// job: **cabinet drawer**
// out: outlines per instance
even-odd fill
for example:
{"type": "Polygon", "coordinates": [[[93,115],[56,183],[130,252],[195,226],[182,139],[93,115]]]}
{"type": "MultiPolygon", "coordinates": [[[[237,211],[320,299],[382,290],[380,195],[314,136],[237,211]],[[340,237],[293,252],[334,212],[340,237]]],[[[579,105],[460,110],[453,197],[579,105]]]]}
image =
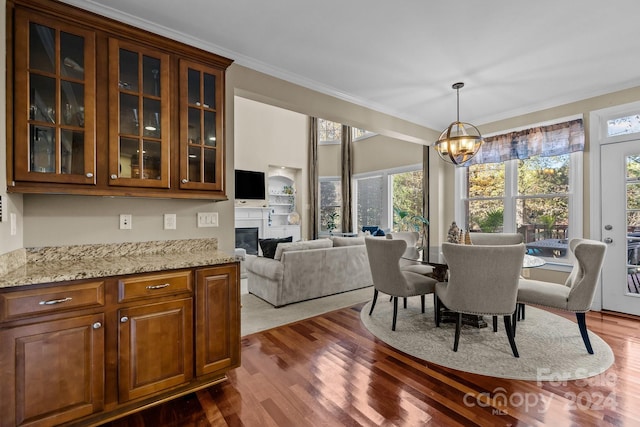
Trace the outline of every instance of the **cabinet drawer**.
{"type": "Polygon", "coordinates": [[[28,289],[0,294],[0,321],[8,320],[41,314],[45,314],[72,309],[96,307],[104,305],[104,281],[93,281],[95,282],[76,283],[37,289],[28,289]]]}
{"type": "Polygon", "coordinates": [[[145,298],[186,293],[192,293],[192,271],[179,271],[181,272],[152,274],[140,276],[130,277],[119,280],[119,294],[118,301],[123,302],[145,298]]]}

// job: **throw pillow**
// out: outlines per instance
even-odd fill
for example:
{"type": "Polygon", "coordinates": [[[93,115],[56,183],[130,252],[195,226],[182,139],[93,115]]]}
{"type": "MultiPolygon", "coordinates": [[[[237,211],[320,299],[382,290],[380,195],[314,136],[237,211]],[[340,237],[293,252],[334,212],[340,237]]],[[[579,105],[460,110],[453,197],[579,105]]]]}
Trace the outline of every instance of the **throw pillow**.
{"type": "Polygon", "coordinates": [[[280,243],[292,242],[292,236],[282,238],[277,238],[259,239],[259,244],[262,251],[263,256],[269,258],[274,258],[277,246],[280,243]]]}

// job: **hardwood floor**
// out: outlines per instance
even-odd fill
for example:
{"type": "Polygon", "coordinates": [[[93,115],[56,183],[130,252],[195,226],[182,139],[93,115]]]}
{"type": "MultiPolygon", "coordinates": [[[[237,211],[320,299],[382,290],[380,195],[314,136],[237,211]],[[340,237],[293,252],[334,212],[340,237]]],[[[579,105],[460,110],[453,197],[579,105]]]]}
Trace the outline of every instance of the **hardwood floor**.
{"type": "Polygon", "coordinates": [[[605,373],[589,379],[560,383],[506,380],[455,371],[408,356],[379,341],[360,324],[359,313],[362,304],[245,337],[242,341],[242,366],[230,373],[228,381],[106,425],[113,427],[138,426],[364,426],[540,426],[640,426],[640,411],[636,410],[640,396],[640,318],[591,311],[587,316],[588,327],[611,345],[616,359],[614,365],[605,373]]]}

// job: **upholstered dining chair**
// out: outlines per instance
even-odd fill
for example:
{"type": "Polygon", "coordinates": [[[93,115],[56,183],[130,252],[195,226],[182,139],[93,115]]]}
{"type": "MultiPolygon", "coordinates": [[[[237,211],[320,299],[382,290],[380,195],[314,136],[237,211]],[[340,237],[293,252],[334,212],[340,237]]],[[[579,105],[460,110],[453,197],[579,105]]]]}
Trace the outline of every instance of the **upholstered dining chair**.
{"type": "Polygon", "coordinates": [[[407,259],[408,258],[417,258],[418,254],[418,249],[416,248],[416,244],[419,238],[419,233],[415,231],[402,231],[398,232],[393,232],[385,234],[387,239],[396,239],[403,240],[408,244],[404,254],[407,258],[401,258],[400,261],[400,266],[402,270],[409,271],[424,275],[429,275],[433,273],[433,267],[431,266],[407,259]]]}
{"type": "Polygon", "coordinates": [[[507,336],[514,356],[519,357],[511,323],[512,317],[515,312],[520,273],[525,252],[525,245],[521,243],[516,245],[465,245],[442,243],[442,251],[449,268],[449,281],[436,283],[436,326],[440,325],[440,310],[442,304],[449,310],[457,313],[456,326],[453,351],[457,351],[461,330],[463,314],[503,316],[507,336]]]}
{"type": "Polygon", "coordinates": [[[553,308],[575,313],[582,339],[589,354],[594,354],[587,331],[585,313],[590,310],[606,253],[606,244],[599,241],[575,238],[569,241],[569,249],[574,255],[575,260],[570,274],[564,284],[527,279],[520,279],[517,297],[518,304],[527,304],[553,308]]]}
{"type": "Polygon", "coordinates": [[[474,245],[512,245],[516,244],[523,243],[524,239],[523,235],[519,233],[497,233],[475,232],[471,232],[470,235],[471,243],[474,245]]]}
{"type": "Polygon", "coordinates": [[[394,239],[380,239],[366,236],[365,241],[374,287],[374,294],[369,315],[373,313],[379,291],[389,295],[393,298],[393,309],[392,330],[395,331],[396,326],[399,296],[403,298],[420,295],[422,312],[425,313],[425,295],[434,292],[436,280],[414,272],[401,270],[399,261],[408,246],[404,240],[394,239]]]}

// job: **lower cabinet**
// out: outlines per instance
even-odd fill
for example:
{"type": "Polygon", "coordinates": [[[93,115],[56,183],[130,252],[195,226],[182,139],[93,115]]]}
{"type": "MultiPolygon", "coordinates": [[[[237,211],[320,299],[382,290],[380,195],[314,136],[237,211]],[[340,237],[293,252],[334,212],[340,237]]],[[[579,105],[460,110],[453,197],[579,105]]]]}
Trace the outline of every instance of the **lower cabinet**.
{"type": "Polygon", "coordinates": [[[103,279],[99,282],[83,281],[0,289],[0,427],[21,426],[93,425],[149,407],[157,403],[224,380],[227,371],[240,365],[240,330],[239,267],[237,262],[223,265],[103,279]],[[25,302],[40,307],[47,306],[49,311],[41,310],[30,316],[25,302]],[[82,303],[74,307],[78,295],[83,295],[82,303]],[[87,288],[92,289],[93,294],[86,293],[87,288]]]}
{"type": "Polygon", "coordinates": [[[0,391],[0,426],[54,426],[99,412],[104,407],[104,314],[94,314],[58,320],[39,322],[0,331],[0,367],[2,371],[0,391]]]}
{"type": "Polygon", "coordinates": [[[193,376],[193,329],[192,298],[132,307],[119,310],[118,356],[118,395],[121,403],[189,382],[193,376]]]}

